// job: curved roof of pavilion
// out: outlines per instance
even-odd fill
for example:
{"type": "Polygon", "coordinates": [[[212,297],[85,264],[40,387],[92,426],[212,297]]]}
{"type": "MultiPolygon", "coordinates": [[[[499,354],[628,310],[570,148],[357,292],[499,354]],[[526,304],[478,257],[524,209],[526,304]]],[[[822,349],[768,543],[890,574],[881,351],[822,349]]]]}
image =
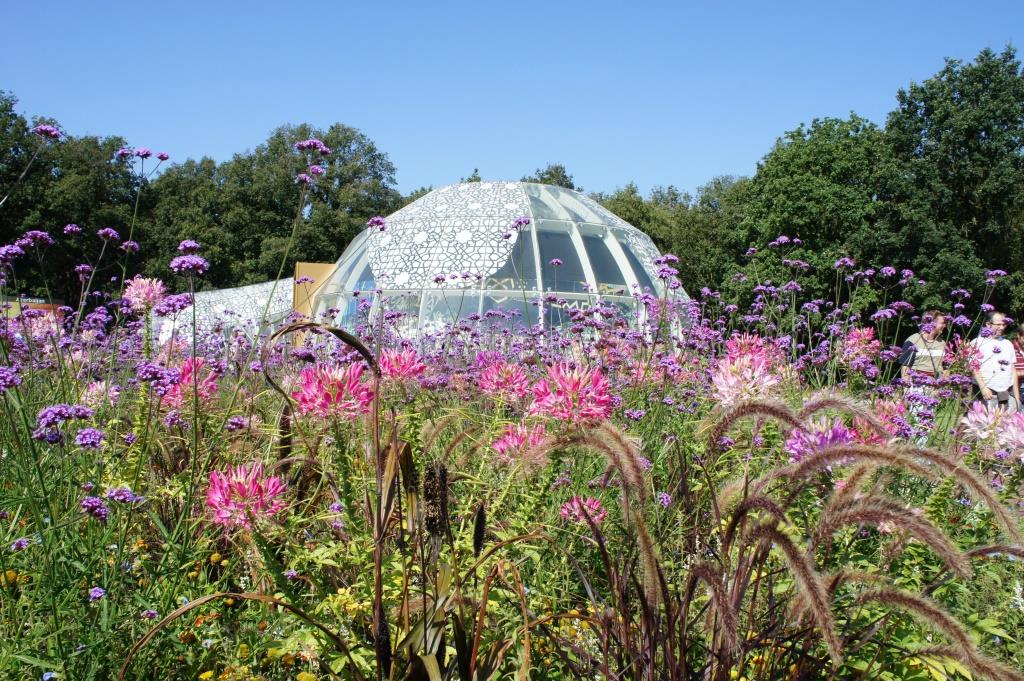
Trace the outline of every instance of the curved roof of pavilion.
{"type": "Polygon", "coordinates": [[[597,297],[630,304],[634,293],[646,289],[658,294],[664,292],[653,262],[660,254],[649,237],[587,196],[562,187],[524,182],[476,182],[450,185],[433,191],[387,217],[385,230],[370,228],[355,238],[338,261],[332,276],[318,290],[317,311],[340,309],[340,323],[348,322],[355,312],[354,298],[364,291],[420,297],[403,305],[409,313],[418,310],[421,327],[435,308],[452,308],[437,301],[458,291],[461,309],[471,314],[505,303],[515,294],[557,294],[565,300],[592,300],[597,297]],[[531,221],[523,230],[512,229],[514,222],[523,216],[531,221]]]}

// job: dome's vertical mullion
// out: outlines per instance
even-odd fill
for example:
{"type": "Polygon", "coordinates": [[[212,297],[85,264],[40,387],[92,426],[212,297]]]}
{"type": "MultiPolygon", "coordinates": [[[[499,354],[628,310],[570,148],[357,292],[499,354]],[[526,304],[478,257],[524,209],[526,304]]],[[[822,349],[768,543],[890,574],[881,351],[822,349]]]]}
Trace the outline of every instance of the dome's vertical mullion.
{"type": "Polygon", "coordinates": [[[570,220],[568,224],[570,225],[570,239],[576,251],[587,279],[588,293],[588,302],[592,302],[591,297],[595,297],[599,299],[600,295],[598,289],[597,279],[584,244],[577,221],[570,220]]]}
{"type": "MultiPolygon", "coordinates": [[[[525,186],[521,184],[520,189],[523,193],[525,198],[529,213],[530,222],[529,226],[532,243],[536,282],[536,288],[535,293],[538,298],[543,298],[544,288],[539,240],[537,234],[537,218],[533,210],[533,204],[525,189],[525,186]]],[[[542,322],[542,308],[538,305],[538,321],[542,322]]]]}

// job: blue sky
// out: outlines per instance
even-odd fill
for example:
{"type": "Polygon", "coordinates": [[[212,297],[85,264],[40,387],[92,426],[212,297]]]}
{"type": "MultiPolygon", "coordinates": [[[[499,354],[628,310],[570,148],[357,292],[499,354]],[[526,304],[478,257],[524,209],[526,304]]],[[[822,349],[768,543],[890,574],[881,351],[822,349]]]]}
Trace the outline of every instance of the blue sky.
{"type": "Polygon", "coordinates": [[[780,134],[816,117],[858,114],[882,124],[899,88],[940,71],[945,56],[970,61],[983,47],[1021,46],[1024,29],[1024,2],[721,2],[717,3],[593,2],[434,2],[227,3],[208,0],[202,3],[47,3],[44,11],[7,3],[8,28],[0,54],[0,88],[15,93],[22,113],[52,115],[72,134],[123,135],[130,144],[168,151],[176,160],[207,155],[220,160],[260,144],[278,124],[306,122],[325,127],[336,121],[361,129],[396,163],[399,190],[454,183],[478,166],[484,179],[516,179],[550,162],[563,163],[587,191],[610,191],[633,180],[644,191],[670,183],[689,192],[718,174],[749,175],[780,134]]]}

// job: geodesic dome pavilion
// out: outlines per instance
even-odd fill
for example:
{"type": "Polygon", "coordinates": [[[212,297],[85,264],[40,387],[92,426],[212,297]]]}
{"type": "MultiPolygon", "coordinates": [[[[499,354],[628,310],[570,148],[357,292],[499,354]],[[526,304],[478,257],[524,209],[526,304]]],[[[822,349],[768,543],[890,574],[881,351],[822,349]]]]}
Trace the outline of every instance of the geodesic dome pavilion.
{"type": "Polygon", "coordinates": [[[571,309],[602,301],[630,311],[637,309],[634,294],[646,290],[660,296],[664,291],[653,261],[660,255],[650,238],[585,195],[556,186],[519,182],[474,182],[447,186],[433,191],[386,218],[384,231],[371,227],[359,235],[344,252],[330,277],[317,289],[313,312],[318,316],[335,310],[334,323],[351,329],[364,314],[384,309],[402,311],[421,330],[431,330],[473,315],[485,316],[489,310],[499,309],[520,317],[523,324],[547,323],[560,324],[567,320],[571,309]],[[513,229],[514,222],[524,217],[531,221],[523,229],[513,229]]]}

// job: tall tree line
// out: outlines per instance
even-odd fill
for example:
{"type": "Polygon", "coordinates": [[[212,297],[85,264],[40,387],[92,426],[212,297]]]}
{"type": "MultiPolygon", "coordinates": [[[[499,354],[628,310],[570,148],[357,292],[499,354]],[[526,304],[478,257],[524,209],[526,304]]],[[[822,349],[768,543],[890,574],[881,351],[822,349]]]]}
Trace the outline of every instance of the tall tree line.
{"type": "MultiPolygon", "coordinates": [[[[782,259],[809,263],[801,281],[811,295],[826,291],[834,280],[833,262],[842,257],[852,258],[861,269],[886,265],[911,269],[927,283],[916,289],[915,305],[939,305],[953,288],[979,289],[990,269],[1010,272],[997,289],[993,303],[1024,314],[1024,73],[1013,47],[999,53],[985,49],[971,63],[949,60],[935,76],[900,90],[883,126],[859,117],[816,119],[780,136],[750,178],[715,177],[691,195],[668,185],[643,196],[633,184],[595,197],[618,215],[649,233],[663,250],[681,254],[680,277],[689,292],[710,288],[738,300],[745,294],[735,283],[738,274],[782,284],[794,275],[782,259]],[[781,249],[763,248],[782,234],[801,241],[781,249]]],[[[388,213],[426,193],[425,187],[403,197],[395,188],[394,165],[363,133],[339,123],[324,130],[307,125],[283,126],[253,150],[219,163],[208,158],[172,163],[147,178],[134,158],[115,158],[123,138],[68,135],[58,143],[46,143],[30,131],[45,119],[27,120],[17,112],[15,96],[0,92],[0,197],[11,194],[0,210],[0,242],[7,243],[33,228],[58,233],[65,223],[79,223],[86,232],[66,247],[52,249],[40,272],[21,278],[28,292],[38,293],[44,274],[62,298],[74,300],[80,284],[72,268],[96,254],[87,237],[101,227],[112,227],[140,242],[143,250],[129,259],[129,271],[163,277],[177,242],[188,237],[203,242],[212,267],[202,286],[223,287],[264,281],[276,275],[294,226],[287,267],[296,260],[333,261],[372,215],[388,213]],[[319,162],[324,170],[299,207],[295,179],[308,162],[293,150],[295,141],[318,136],[334,151],[319,162]],[[28,173],[18,182],[28,160],[39,151],[28,173]]],[[[551,164],[522,179],[576,188],[572,176],[562,164],[551,164]]],[[[117,275],[121,269],[112,260],[97,265],[103,275],[117,275]]],[[[468,181],[481,179],[475,168],[468,181]]]]}

